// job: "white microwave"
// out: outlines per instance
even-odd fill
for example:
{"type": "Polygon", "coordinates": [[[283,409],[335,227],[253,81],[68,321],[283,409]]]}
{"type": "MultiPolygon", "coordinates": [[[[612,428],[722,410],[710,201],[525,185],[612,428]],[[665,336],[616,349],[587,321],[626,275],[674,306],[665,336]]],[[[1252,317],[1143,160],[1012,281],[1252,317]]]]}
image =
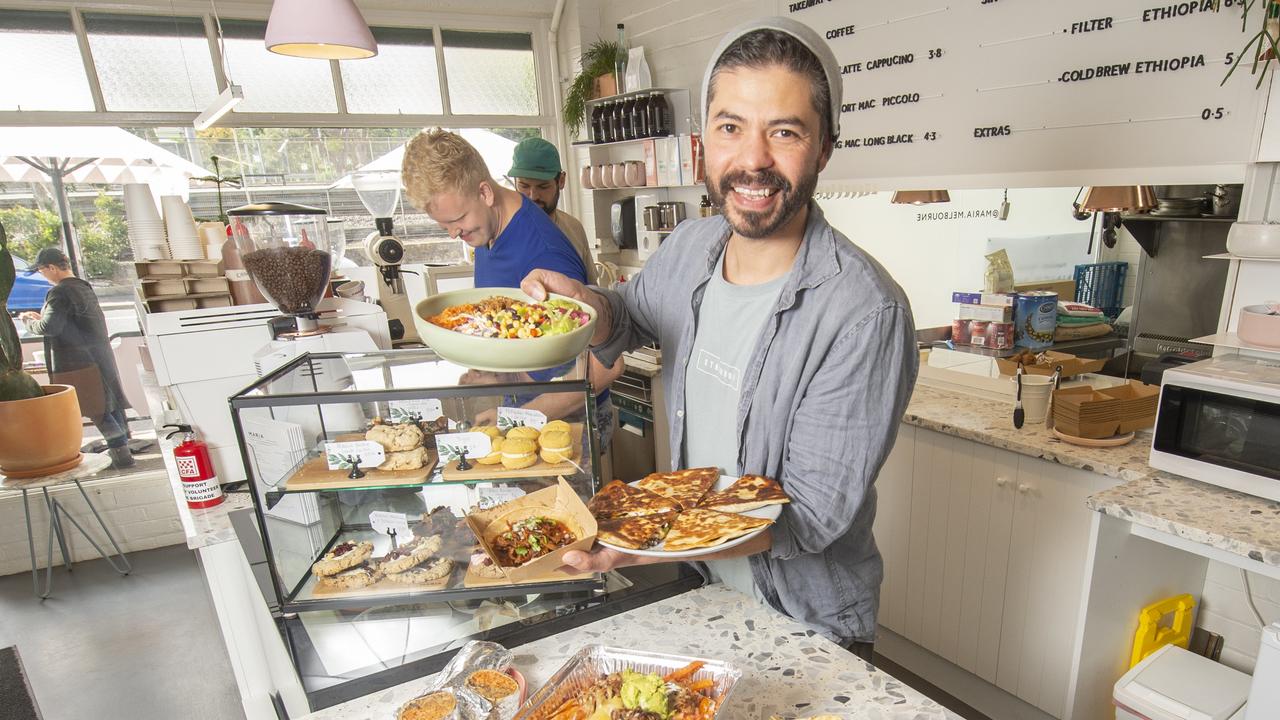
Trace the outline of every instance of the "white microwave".
{"type": "Polygon", "coordinates": [[[1149,463],[1155,468],[1247,494],[1280,501],[1280,362],[1246,357],[1217,357],[1164,371],[1149,463]]]}

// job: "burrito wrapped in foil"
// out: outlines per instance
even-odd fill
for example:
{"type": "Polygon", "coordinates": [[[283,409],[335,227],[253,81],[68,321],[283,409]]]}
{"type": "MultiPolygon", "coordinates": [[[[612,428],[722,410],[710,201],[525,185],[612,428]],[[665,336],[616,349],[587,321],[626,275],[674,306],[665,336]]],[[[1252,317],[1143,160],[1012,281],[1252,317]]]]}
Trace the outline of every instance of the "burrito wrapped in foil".
{"type": "Polygon", "coordinates": [[[406,703],[397,711],[396,720],[511,720],[518,709],[520,700],[519,684],[505,671],[511,666],[514,654],[502,646],[492,642],[472,641],[463,646],[455,656],[440,672],[437,680],[425,694],[406,703]],[[443,710],[448,704],[439,694],[447,694],[456,700],[456,706],[451,714],[442,714],[437,717],[413,714],[421,711],[424,699],[437,695],[427,705],[432,708],[438,707],[443,710]]]}

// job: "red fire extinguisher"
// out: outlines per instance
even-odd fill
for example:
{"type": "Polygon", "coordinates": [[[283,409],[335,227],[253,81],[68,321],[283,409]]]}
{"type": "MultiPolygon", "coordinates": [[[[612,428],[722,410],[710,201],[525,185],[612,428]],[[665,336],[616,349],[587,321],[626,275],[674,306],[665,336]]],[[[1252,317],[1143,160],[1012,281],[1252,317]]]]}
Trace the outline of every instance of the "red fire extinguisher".
{"type": "Polygon", "coordinates": [[[197,439],[191,426],[183,424],[172,424],[163,426],[167,428],[176,428],[165,437],[170,438],[179,433],[183,434],[182,442],[172,451],[188,507],[192,509],[204,509],[220,505],[225,499],[215,472],[207,446],[204,442],[197,439]]]}

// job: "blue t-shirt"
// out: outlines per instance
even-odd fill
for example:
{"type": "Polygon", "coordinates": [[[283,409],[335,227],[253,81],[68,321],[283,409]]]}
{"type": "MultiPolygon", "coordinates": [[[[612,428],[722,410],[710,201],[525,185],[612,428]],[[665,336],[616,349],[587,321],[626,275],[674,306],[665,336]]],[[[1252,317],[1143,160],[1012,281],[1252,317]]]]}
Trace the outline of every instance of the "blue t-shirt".
{"type": "Polygon", "coordinates": [[[584,283],[586,279],[585,268],[581,259],[567,238],[544,211],[523,196],[521,206],[490,247],[480,247],[475,249],[475,287],[518,287],[523,279],[534,269],[552,270],[584,283]]]}

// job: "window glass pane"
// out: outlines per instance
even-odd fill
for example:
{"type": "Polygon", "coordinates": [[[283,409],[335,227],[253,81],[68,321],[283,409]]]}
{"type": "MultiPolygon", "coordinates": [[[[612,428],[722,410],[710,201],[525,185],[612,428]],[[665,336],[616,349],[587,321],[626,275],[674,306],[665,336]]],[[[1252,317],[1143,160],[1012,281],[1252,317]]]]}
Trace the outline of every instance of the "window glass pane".
{"type": "Polygon", "coordinates": [[[337,105],[329,62],[321,60],[283,56],[268,51],[264,45],[265,23],[243,21],[223,20],[222,25],[230,80],[244,88],[244,100],[233,110],[239,112],[337,112],[337,105]]]}
{"type": "Polygon", "coordinates": [[[92,111],[94,106],[79,47],[73,31],[69,13],[55,13],[0,10],[0,110],[92,111]]]}
{"type": "Polygon", "coordinates": [[[367,59],[339,61],[348,111],[354,113],[433,114],[443,113],[436,59],[431,29],[403,29],[373,28],[372,31],[378,44],[378,55],[367,59]]]}
{"type": "Polygon", "coordinates": [[[458,114],[492,114],[537,115],[538,107],[531,34],[469,32],[444,30],[442,36],[452,113],[458,114]]]}
{"type": "Polygon", "coordinates": [[[201,111],[211,103],[218,93],[211,54],[201,19],[152,16],[86,14],[85,21],[94,62],[107,109],[114,111],[201,111]]]}

